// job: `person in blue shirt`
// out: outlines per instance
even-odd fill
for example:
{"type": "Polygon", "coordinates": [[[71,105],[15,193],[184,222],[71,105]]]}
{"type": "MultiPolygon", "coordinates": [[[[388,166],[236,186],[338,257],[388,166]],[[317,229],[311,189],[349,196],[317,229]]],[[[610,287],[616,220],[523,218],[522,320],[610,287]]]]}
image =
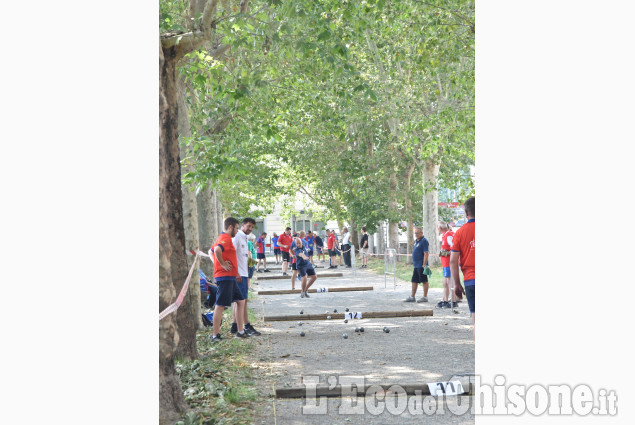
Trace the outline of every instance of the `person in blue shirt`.
{"type": "Polygon", "coordinates": [[[429,270],[428,266],[429,246],[429,242],[423,235],[423,231],[420,227],[416,227],[414,230],[415,243],[414,241],[412,256],[413,260],[413,273],[411,281],[412,285],[411,294],[404,302],[428,302],[427,295],[429,287],[428,278],[429,270]],[[419,284],[423,284],[423,296],[418,300],[415,299],[415,295],[419,284]]]}
{"type": "Polygon", "coordinates": [[[307,243],[308,251],[307,255],[309,256],[309,260],[314,267],[315,267],[314,260],[313,262],[314,246],[314,242],[315,238],[314,235],[311,230],[309,230],[305,239],[306,243],[307,243]]]}
{"type": "Polygon", "coordinates": [[[276,261],[276,264],[280,264],[281,258],[281,253],[280,246],[279,248],[277,241],[278,243],[279,236],[274,232],[272,237],[273,249],[276,261]]]}
{"type": "Polygon", "coordinates": [[[315,281],[317,277],[314,269],[309,259],[308,253],[308,249],[303,240],[299,237],[295,239],[293,247],[294,253],[296,257],[296,264],[297,270],[301,279],[301,298],[309,298],[308,292],[307,292],[310,287],[315,281]],[[307,281],[307,275],[308,277],[308,284],[307,281]]]}

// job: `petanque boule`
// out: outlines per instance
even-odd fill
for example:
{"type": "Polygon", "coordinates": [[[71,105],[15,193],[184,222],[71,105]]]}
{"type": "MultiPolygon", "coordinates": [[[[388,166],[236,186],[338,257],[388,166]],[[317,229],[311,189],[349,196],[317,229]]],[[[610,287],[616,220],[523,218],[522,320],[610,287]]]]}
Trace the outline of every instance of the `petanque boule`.
{"type": "Polygon", "coordinates": [[[333,313],[337,313],[337,309],[334,309],[333,313]]]}
{"type": "Polygon", "coordinates": [[[301,337],[304,337],[305,336],[305,332],[303,330],[300,334],[301,337]]]}
{"type": "Polygon", "coordinates": [[[354,330],[356,333],[359,332],[359,328],[357,326],[354,330]]]}
{"type": "Polygon", "coordinates": [[[364,328],[362,327],[360,327],[359,330],[360,332],[364,332],[364,328]]]}
{"type": "Polygon", "coordinates": [[[303,314],[303,310],[301,310],[299,314],[303,314]]]}
{"type": "Polygon", "coordinates": [[[331,318],[330,314],[328,317],[327,315],[327,319],[331,319],[331,318]]]}
{"type": "Polygon", "coordinates": [[[384,331],[385,333],[389,333],[390,331],[390,329],[386,327],[385,326],[384,331]]]}
{"type": "Polygon", "coordinates": [[[346,308],[345,311],[348,312],[349,312],[349,308],[346,308]]]}
{"type": "Polygon", "coordinates": [[[348,319],[346,319],[345,318],[344,323],[348,323],[348,319]]]}
{"type": "Polygon", "coordinates": [[[298,321],[298,326],[302,326],[303,323],[300,321],[299,323],[298,321]]]}
{"type": "Polygon", "coordinates": [[[348,336],[345,332],[343,335],[344,340],[345,339],[349,338],[348,337],[348,336]]]}

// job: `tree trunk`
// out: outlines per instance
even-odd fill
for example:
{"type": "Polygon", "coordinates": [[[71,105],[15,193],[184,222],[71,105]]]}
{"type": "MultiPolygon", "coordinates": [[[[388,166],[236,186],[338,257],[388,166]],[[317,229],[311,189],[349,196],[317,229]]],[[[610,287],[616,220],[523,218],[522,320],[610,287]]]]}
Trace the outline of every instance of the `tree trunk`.
{"type": "MultiPolygon", "coordinates": [[[[388,239],[388,243],[389,247],[395,249],[397,254],[399,254],[399,232],[398,225],[397,196],[397,176],[394,171],[389,177],[390,187],[390,197],[388,205],[389,212],[388,239]]],[[[397,255],[397,261],[400,261],[400,257],[397,255]]]]}
{"type": "Polygon", "coordinates": [[[372,254],[374,253],[375,246],[374,245],[374,234],[368,234],[369,238],[368,239],[368,245],[369,253],[372,254]]]}
{"type": "MultiPolygon", "coordinates": [[[[177,110],[173,107],[176,103],[173,81],[174,65],[170,66],[170,62],[165,60],[162,48],[160,48],[160,94],[159,98],[160,116],[160,135],[159,154],[160,168],[159,205],[160,209],[159,224],[159,272],[159,311],[165,310],[175,299],[177,293],[173,283],[171,265],[172,247],[170,242],[168,216],[169,216],[168,199],[170,197],[167,171],[170,167],[169,160],[170,156],[166,151],[170,145],[177,144],[178,139],[177,126],[177,110]]],[[[174,364],[174,358],[179,339],[179,335],[176,327],[174,314],[170,314],[159,322],[159,370],[160,386],[159,390],[160,424],[171,424],[184,412],[188,409],[183,396],[179,379],[174,364]]]]}
{"type": "MultiPolygon", "coordinates": [[[[213,190],[209,186],[199,192],[197,196],[198,225],[199,227],[199,243],[202,251],[207,253],[218,236],[218,221],[215,214],[216,206],[216,201],[213,195],[213,190]]],[[[207,277],[213,279],[213,267],[212,262],[208,259],[201,260],[201,268],[207,277]]]]}
{"type": "Polygon", "coordinates": [[[359,234],[356,228],[356,226],[354,221],[351,217],[350,222],[350,228],[349,230],[351,234],[351,244],[356,247],[355,248],[355,252],[358,253],[359,251],[359,234]]]}
{"type": "Polygon", "coordinates": [[[438,220],[438,193],[437,182],[440,166],[433,160],[425,160],[423,166],[423,183],[424,187],[423,206],[423,226],[424,236],[429,240],[429,265],[440,265],[440,260],[438,256],[440,250],[440,244],[437,226],[438,220]]]}
{"type": "MultiPolygon", "coordinates": [[[[183,204],[183,215],[184,223],[185,243],[186,251],[199,249],[198,219],[197,202],[194,185],[187,185],[181,184],[183,204]]],[[[202,329],[203,325],[201,317],[201,300],[200,287],[197,283],[199,279],[198,266],[195,264],[187,295],[189,299],[189,318],[186,320],[194,322],[196,329],[202,329]]],[[[185,81],[183,76],[179,76],[177,83],[178,121],[178,129],[180,138],[188,138],[192,136],[186,99],[185,81]]],[[[180,143],[180,154],[182,158],[187,158],[189,152],[184,143],[180,143]]],[[[187,255],[187,261],[188,271],[194,262],[195,256],[187,255]]],[[[187,172],[193,169],[193,165],[187,162],[184,166],[184,171],[187,172]]],[[[181,328],[183,325],[180,321],[177,325],[181,328]]]]}
{"type": "MultiPolygon", "coordinates": [[[[168,112],[169,118],[161,124],[169,126],[167,137],[161,140],[164,144],[161,158],[164,162],[164,167],[160,169],[160,173],[164,174],[162,181],[165,185],[165,196],[164,201],[161,205],[165,210],[172,253],[170,257],[170,265],[173,283],[178,294],[185,282],[189,270],[187,260],[183,219],[183,209],[181,187],[181,178],[178,136],[177,64],[177,56],[173,47],[164,49],[165,60],[160,82],[165,88],[168,112]]],[[[198,324],[191,319],[191,303],[189,297],[185,297],[180,307],[176,313],[176,317],[179,339],[177,355],[184,358],[193,359],[198,357],[196,346],[196,332],[198,324]]]]}
{"type": "MultiPolygon", "coordinates": [[[[405,201],[405,212],[407,223],[407,231],[406,229],[407,237],[407,254],[412,253],[414,242],[414,237],[413,233],[414,227],[414,223],[412,207],[412,203],[409,195],[411,188],[411,179],[416,165],[412,162],[406,171],[404,176],[405,182],[405,189],[404,193],[405,201]]],[[[407,255],[406,260],[407,264],[412,264],[412,255],[407,255]]]]}
{"type": "Polygon", "coordinates": [[[378,252],[376,253],[384,255],[386,247],[385,234],[385,222],[381,221],[379,226],[378,233],[378,247],[377,245],[378,252]]]}

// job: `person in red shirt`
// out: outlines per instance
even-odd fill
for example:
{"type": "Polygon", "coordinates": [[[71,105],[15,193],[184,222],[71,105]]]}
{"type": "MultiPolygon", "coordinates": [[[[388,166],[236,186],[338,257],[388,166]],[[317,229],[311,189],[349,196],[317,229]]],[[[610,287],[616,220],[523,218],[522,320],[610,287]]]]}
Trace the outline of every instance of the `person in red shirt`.
{"type": "Polygon", "coordinates": [[[237,330],[236,337],[241,338],[245,338],[249,336],[244,331],[244,319],[245,299],[238,286],[236,279],[240,277],[238,269],[236,249],[232,239],[237,234],[239,227],[239,221],[233,217],[228,217],[224,222],[225,232],[221,233],[212,247],[214,254],[214,275],[218,288],[213,318],[213,332],[212,341],[213,343],[221,341],[220,328],[222,316],[224,309],[231,306],[233,302],[236,302],[237,310],[236,318],[237,322],[237,330]]]}
{"type": "Polygon", "coordinates": [[[436,307],[439,308],[447,308],[456,307],[457,299],[455,293],[452,293],[452,305],[449,301],[450,287],[450,278],[451,274],[450,269],[450,252],[453,242],[454,233],[447,223],[443,221],[439,221],[438,226],[438,231],[441,238],[441,250],[439,254],[442,267],[443,275],[442,281],[443,285],[443,300],[438,303],[436,307]]]}
{"type": "Polygon", "coordinates": [[[327,237],[327,246],[329,254],[330,260],[330,264],[329,269],[337,268],[338,267],[335,263],[336,255],[337,243],[337,239],[335,233],[336,232],[326,229],[327,237]]]}
{"type": "Polygon", "coordinates": [[[279,237],[278,241],[278,245],[280,248],[282,256],[282,276],[288,276],[287,271],[290,261],[289,252],[290,246],[292,242],[291,232],[291,228],[287,227],[284,233],[279,237]]]}
{"type": "Polygon", "coordinates": [[[467,222],[457,230],[454,236],[450,259],[451,276],[455,285],[460,285],[459,270],[459,264],[463,274],[464,280],[465,292],[474,326],[475,329],[475,197],[471,197],[465,202],[464,206],[467,222]]]}

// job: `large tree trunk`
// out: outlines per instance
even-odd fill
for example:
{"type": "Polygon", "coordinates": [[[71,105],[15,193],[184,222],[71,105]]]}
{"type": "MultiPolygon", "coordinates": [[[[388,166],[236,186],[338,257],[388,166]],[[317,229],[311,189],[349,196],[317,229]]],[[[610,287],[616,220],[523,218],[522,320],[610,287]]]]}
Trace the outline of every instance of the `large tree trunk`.
{"type": "MultiPolygon", "coordinates": [[[[177,292],[173,284],[171,265],[172,247],[170,242],[168,217],[169,213],[168,202],[169,195],[168,190],[169,184],[167,171],[170,167],[169,162],[170,155],[166,151],[169,145],[176,144],[178,139],[177,126],[177,115],[175,93],[173,85],[173,64],[170,68],[170,62],[165,60],[162,49],[160,47],[160,95],[159,99],[160,113],[160,139],[159,150],[160,170],[159,203],[160,207],[159,226],[159,272],[159,311],[163,310],[175,300],[177,292]]],[[[179,335],[174,320],[174,314],[170,314],[159,322],[159,370],[160,386],[159,390],[160,424],[172,424],[187,408],[183,396],[179,379],[174,364],[174,358],[179,339],[179,335]]]]}
{"type": "Polygon", "coordinates": [[[437,226],[438,220],[438,193],[437,182],[440,166],[433,160],[425,160],[423,166],[423,183],[424,187],[423,208],[423,226],[424,236],[429,240],[429,265],[436,265],[440,264],[440,260],[438,256],[440,249],[440,244],[437,226]]]}
{"type": "MultiPolygon", "coordinates": [[[[198,220],[197,202],[194,185],[186,185],[182,184],[183,216],[184,223],[185,245],[187,251],[199,249],[198,220]]],[[[182,158],[187,158],[189,152],[187,146],[182,142],[182,138],[190,138],[192,134],[190,125],[188,109],[186,102],[186,90],[184,77],[180,76],[177,81],[178,128],[180,138],[180,154],[182,158]]],[[[201,300],[200,288],[198,284],[198,266],[194,265],[192,280],[188,288],[187,298],[189,299],[188,307],[189,317],[183,315],[177,316],[188,322],[182,324],[179,318],[177,324],[178,328],[189,327],[189,322],[193,322],[196,329],[202,329],[201,310],[200,300],[201,300]]],[[[192,344],[192,341],[187,340],[188,336],[181,338],[179,352],[188,353],[189,349],[183,345],[192,344]]],[[[186,256],[188,271],[194,262],[195,256],[186,256]]],[[[184,166],[184,172],[192,171],[194,165],[188,161],[184,166]]],[[[195,331],[193,336],[195,345],[196,336],[195,331]]]]}
{"type": "Polygon", "coordinates": [[[372,254],[374,253],[375,246],[374,245],[374,234],[368,234],[369,238],[368,239],[368,245],[369,253],[372,254]]]}

